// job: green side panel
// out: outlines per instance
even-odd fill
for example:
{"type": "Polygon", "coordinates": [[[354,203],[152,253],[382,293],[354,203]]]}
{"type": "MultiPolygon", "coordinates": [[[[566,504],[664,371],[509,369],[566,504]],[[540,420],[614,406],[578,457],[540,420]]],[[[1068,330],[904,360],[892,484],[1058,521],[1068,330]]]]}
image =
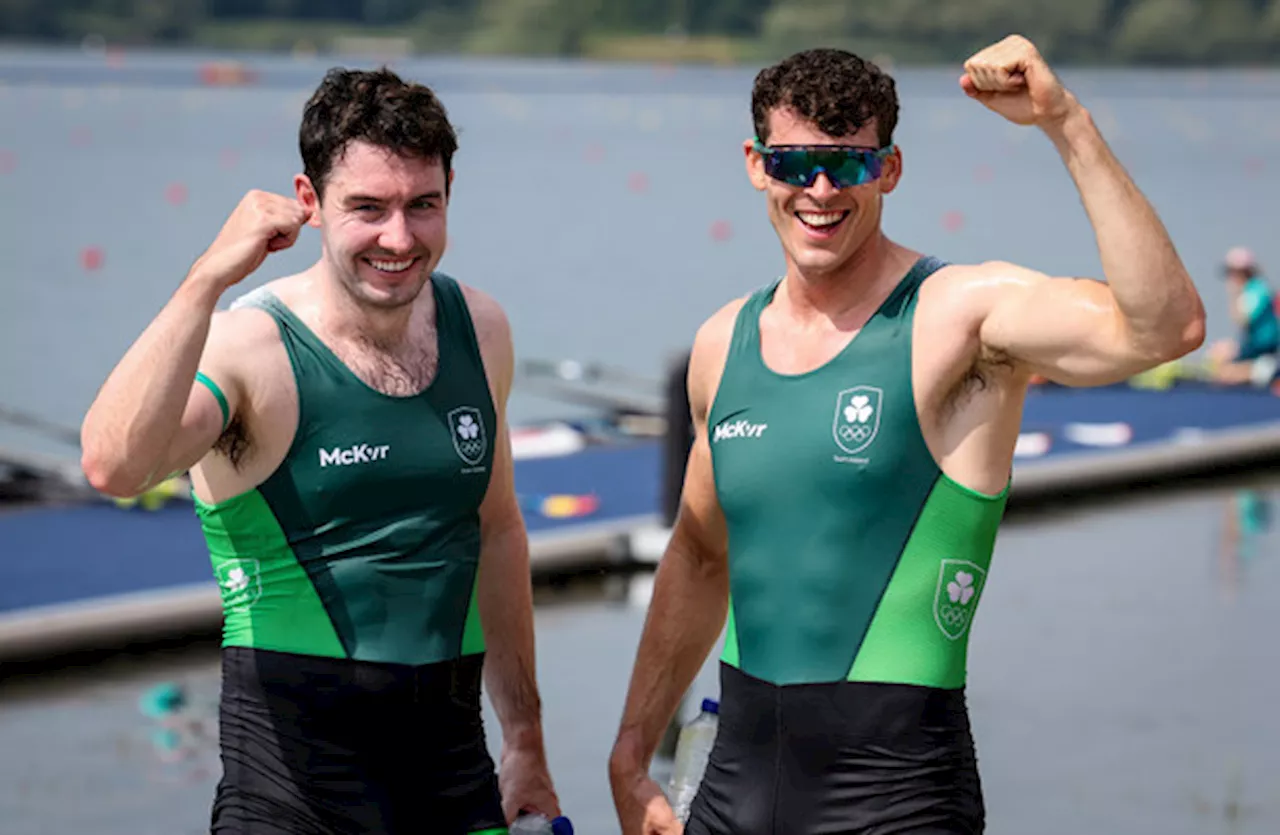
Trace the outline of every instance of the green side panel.
{"type": "Polygon", "coordinates": [[[485,644],[482,623],[479,610],[478,597],[479,570],[477,571],[464,626],[461,648],[461,655],[471,655],[485,652],[485,644]]]}
{"type": "Polygon", "coordinates": [[[962,687],[966,679],[967,644],[972,621],[985,587],[996,536],[1008,495],[1008,488],[996,497],[973,492],[942,474],[926,500],[847,677],[849,681],[902,683],[949,689],[962,687]]]}
{"type": "Polygon", "coordinates": [[[262,495],[255,489],[213,506],[195,499],[195,506],[209,549],[214,574],[220,588],[224,614],[223,646],[239,646],[278,651],[339,658],[348,656],[324,606],[304,568],[299,564],[280,526],[262,495]]]}
{"type": "Polygon", "coordinates": [[[471,835],[508,835],[509,829],[505,827],[498,828],[493,828],[477,831],[470,834],[471,835]]]}
{"type": "Polygon", "coordinates": [[[721,659],[725,664],[740,669],[740,657],[732,595],[729,600],[725,642],[721,659]]]}

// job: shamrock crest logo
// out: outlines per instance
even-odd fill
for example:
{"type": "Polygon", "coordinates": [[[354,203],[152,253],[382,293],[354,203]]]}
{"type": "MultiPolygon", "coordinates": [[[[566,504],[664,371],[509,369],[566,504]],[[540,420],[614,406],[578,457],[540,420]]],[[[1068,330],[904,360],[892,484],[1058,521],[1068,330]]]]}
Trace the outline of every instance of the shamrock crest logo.
{"type": "Polygon", "coordinates": [[[880,427],[881,406],[883,398],[883,390],[870,386],[857,386],[840,392],[837,397],[836,410],[833,423],[833,437],[838,447],[848,454],[855,454],[867,448],[874,440],[880,427]]]}
{"type": "Polygon", "coordinates": [[[986,572],[983,568],[969,561],[953,559],[944,559],[941,564],[933,610],[935,622],[946,637],[954,641],[963,636],[970,626],[980,593],[985,580],[986,572]]]}
{"type": "Polygon", "coordinates": [[[487,449],[486,435],[482,416],[478,408],[467,406],[454,408],[447,416],[455,449],[462,460],[469,465],[475,465],[481,462],[487,449]]]}
{"type": "Polygon", "coordinates": [[[215,572],[217,581],[221,591],[224,608],[228,612],[247,609],[257,602],[261,594],[261,584],[259,564],[257,560],[249,559],[228,559],[217,564],[215,572]]]}

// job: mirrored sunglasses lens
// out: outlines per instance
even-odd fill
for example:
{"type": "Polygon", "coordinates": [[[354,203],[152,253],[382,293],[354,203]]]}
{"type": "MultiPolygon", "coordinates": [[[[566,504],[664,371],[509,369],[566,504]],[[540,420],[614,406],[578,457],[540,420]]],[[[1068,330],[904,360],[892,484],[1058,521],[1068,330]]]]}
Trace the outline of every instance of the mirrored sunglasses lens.
{"type": "Polygon", "coordinates": [[[833,180],[838,180],[837,186],[846,187],[860,185],[875,179],[880,175],[880,160],[872,155],[859,152],[845,156],[838,165],[833,168],[834,173],[833,180]]]}
{"type": "Polygon", "coordinates": [[[773,170],[768,172],[773,177],[793,185],[807,185],[812,175],[814,167],[809,154],[803,151],[780,151],[771,155],[770,160],[773,164],[773,170]]]}

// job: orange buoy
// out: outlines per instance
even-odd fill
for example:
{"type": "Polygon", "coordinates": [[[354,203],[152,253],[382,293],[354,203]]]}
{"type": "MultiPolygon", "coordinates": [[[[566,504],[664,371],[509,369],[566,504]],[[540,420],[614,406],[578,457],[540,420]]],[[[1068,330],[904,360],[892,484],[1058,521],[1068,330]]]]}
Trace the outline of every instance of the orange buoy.
{"type": "Polygon", "coordinates": [[[945,230],[952,233],[957,232],[963,228],[965,220],[963,213],[957,210],[951,210],[944,213],[942,220],[942,224],[945,230]]]}
{"type": "Polygon", "coordinates": [[[717,219],[710,225],[709,234],[712,240],[719,242],[725,242],[731,239],[733,235],[732,225],[727,220],[717,219]]]}
{"type": "Polygon", "coordinates": [[[182,182],[175,182],[168,185],[165,191],[165,198],[168,203],[175,206],[182,205],[187,201],[188,193],[187,187],[182,182]]]}
{"type": "Polygon", "coordinates": [[[94,271],[99,269],[103,266],[104,260],[104,254],[102,248],[95,246],[88,246],[83,248],[80,254],[80,261],[83,268],[88,271],[94,271]]]}

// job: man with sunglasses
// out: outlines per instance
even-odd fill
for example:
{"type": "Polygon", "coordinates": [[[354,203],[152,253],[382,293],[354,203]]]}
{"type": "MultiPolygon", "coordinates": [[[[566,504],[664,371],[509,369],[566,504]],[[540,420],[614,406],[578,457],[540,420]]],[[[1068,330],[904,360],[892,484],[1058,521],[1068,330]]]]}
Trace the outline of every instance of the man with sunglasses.
{"type": "Polygon", "coordinates": [[[757,137],[744,145],[748,178],[762,194],[786,259],[785,276],[714,314],[696,334],[687,385],[695,431],[677,520],[661,564],[609,770],[623,835],[732,835],[864,833],[950,834],[983,832],[985,813],[964,695],[967,641],[1006,500],[1024,393],[1033,373],[1073,386],[1110,383],[1184,354],[1201,344],[1204,328],[1202,304],[1160,221],[1106,146],[1084,107],[1062,86],[1030,41],[1014,35],[972,56],[959,83],[965,94],[1016,124],[1038,126],[1058,149],[1094,227],[1108,283],[1053,277],[1009,263],[948,264],[887,239],[881,229],[882,206],[903,175],[903,157],[892,141],[898,107],[893,81],[846,51],[814,50],[792,56],[757,75],[751,104],[757,137]],[[725,624],[718,737],[686,827],[677,820],[647,768],[666,724],[725,624]]]}

